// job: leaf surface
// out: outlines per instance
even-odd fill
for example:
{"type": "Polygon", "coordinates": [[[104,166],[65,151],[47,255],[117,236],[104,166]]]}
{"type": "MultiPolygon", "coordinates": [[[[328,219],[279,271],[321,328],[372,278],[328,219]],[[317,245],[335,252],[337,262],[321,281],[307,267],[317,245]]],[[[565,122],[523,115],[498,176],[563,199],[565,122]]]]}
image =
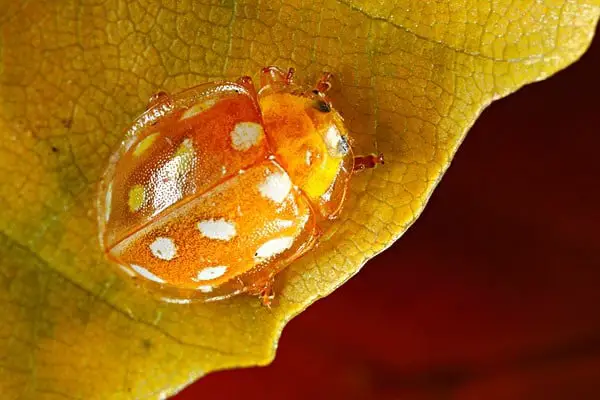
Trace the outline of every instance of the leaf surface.
{"type": "Polygon", "coordinates": [[[366,261],[391,244],[415,221],[475,118],[487,104],[529,82],[545,78],[578,58],[589,44],[600,10],[598,0],[399,1],[388,4],[374,0],[306,2],[223,1],[212,4],[189,1],[0,1],[0,297],[3,321],[0,331],[0,393],[7,399],[120,399],[165,397],[206,373],[219,369],[266,364],[272,360],[281,330],[288,320],[350,278],[366,261]],[[278,307],[265,310],[254,298],[240,297],[218,303],[183,305],[159,303],[118,276],[104,259],[97,242],[95,199],[98,180],[129,122],[142,111],[148,98],[159,89],[175,92],[198,83],[256,73],[263,65],[293,66],[308,83],[326,69],[337,76],[332,97],[354,135],[357,152],[384,152],[387,165],[355,177],[343,216],[316,250],[292,265],[284,274],[278,307]]]}

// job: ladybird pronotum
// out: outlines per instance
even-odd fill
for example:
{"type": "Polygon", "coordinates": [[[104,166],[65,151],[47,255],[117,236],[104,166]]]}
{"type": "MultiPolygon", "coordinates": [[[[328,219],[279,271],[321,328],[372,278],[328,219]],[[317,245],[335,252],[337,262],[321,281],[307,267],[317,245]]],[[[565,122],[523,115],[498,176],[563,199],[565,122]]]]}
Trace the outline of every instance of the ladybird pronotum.
{"type": "Polygon", "coordinates": [[[325,93],[330,87],[330,74],[325,74],[313,89],[304,90],[292,82],[293,70],[283,71],[276,67],[267,67],[262,70],[260,88],[257,92],[250,78],[245,76],[236,82],[212,83],[192,88],[172,96],[162,92],[152,97],[148,109],[131,126],[119,148],[111,158],[101,183],[99,198],[99,221],[101,246],[109,258],[128,274],[160,289],[165,300],[184,302],[191,299],[214,300],[245,292],[259,295],[266,305],[274,295],[271,286],[273,276],[316,245],[322,224],[337,217],[343,205],[352,172],[379,163],[381,158],[373,156],[353,158],[349,137],[340,115],[332,106],[325,93]]]}

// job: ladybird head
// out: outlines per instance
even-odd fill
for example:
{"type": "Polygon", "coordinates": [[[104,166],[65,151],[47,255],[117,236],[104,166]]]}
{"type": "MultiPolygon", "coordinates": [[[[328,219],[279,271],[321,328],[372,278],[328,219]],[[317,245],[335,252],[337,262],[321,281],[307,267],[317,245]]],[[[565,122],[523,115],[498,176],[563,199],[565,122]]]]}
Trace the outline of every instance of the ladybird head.
{"type": "Polygon", "coordinates": [[[259,99],[266,132],[279,160],[286,169],[294,182],[317,206],[323,217],[328,218],[335,217],[340,208],[344,198],[347,184],[352,168],[352,154],[349,137],[341,116],[334,107],[325,92],[328,88],[329,82],[319,82],[316,88],[305,88],[297,85],[281,69],[270,67],[263,70],[263,86],[259,92],[259,99]]]}

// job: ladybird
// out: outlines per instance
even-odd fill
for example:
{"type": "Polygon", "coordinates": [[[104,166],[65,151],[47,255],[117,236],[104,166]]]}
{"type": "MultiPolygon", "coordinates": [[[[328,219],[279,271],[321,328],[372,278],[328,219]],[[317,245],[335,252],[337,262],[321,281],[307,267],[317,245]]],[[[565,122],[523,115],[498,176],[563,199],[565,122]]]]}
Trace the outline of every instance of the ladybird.
{"type": "Polygon", "coordinates": [[[164,300],[183,303],[198,299],[205,301],[223,299],[242,292],[259,296],[267,306],[273,297],[273,276],[317,244],[325,222],[338,218],[344,202],[352,172],[384,162],[382,156],[372,155],[354,158],[349,137],[341,116],[333,107],[326,94],[331,86],[331,74],[324,74],[313,88],[302,88],[294,83],[294,70],[285,71],[277,67],[266,67],[261,72],[259,91],[248,76],[234,82],[216,82],[195,87],[173,95],[162,92],[152,97],[146,111],[133,122],[116,152],[112,156],[100,184],[98,207],[100,242],[107,257],[125,272],[159,291],[164,300]]]}

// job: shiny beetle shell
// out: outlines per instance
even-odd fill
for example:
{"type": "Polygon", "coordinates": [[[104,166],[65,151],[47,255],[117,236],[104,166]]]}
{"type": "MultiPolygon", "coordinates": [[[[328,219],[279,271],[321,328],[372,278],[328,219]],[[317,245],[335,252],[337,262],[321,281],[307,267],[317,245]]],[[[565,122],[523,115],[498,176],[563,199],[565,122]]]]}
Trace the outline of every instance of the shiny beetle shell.
{"type": "Polygon", "coordinates": [[[292,83],[293,70],[285,72],[275,67],[266,67],[262,72],[260,89],[257,93],[250,79],[245,77],[236,82],[211,83],[192,88],[175,95],[160,94],[153,99],[147,110],[132,124],[119,148],[111,158],[101,184],[99,199],[99,223],[101,244],[109,259],[130,275],[139,278],[146,285],[160,289],[164,299],[179,302],[220,299],[243,292],[267,296],[274,275],[316,245],[324,222],[337,217],[343,205],[354,163],[348,136],[341,117],[326,98],[329,75],[325,74],[314,89],[303,90],[292,83]]]}

